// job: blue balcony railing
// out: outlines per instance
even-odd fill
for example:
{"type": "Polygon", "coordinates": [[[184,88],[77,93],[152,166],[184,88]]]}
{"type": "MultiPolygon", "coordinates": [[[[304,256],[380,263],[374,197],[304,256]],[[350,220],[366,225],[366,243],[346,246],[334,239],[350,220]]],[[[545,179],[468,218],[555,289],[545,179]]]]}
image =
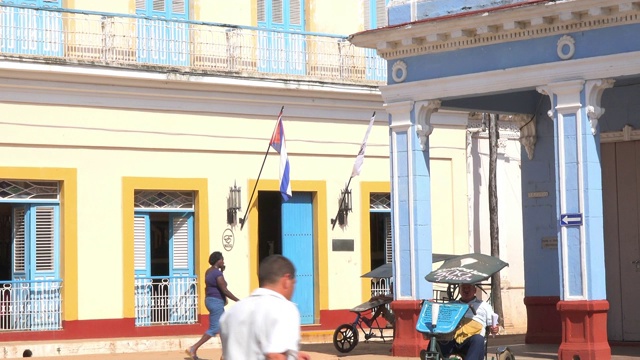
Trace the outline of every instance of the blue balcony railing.
{"type": "Polygon", "coordinates": [[[193,324],[197,322],[197,308],[198,304],[197,279],[195,276],[175,276],[171,277],[135,277],[135,326],[165,325],[174,324],[193,324]]]}
{"type": "Polygon", "coordinates": [[[125,68],[180,71],[191,73],[232,75],[239,77],[313,81],[361,85],[380,85],[386,83],[386,61],[371,50],[356,47],[341,36],[315,33],[280,30],[183,20],[169,20],[130,14],[101,13],[68,9],[34,8],[0,3],[0,56],[7,58],[29,58],[40,61],[53,61],[57,63],[90,64],[125,68]]]}
{"type": "Polygon", "coordinates": [[[57,279],[53,280],[37,280],[31,281],[21,280],[0,282],[0,331],[7,331],[12,330],[27,331],[57,330],[62,328],[62,298],[61,294],[62,280],[57,279]]]}

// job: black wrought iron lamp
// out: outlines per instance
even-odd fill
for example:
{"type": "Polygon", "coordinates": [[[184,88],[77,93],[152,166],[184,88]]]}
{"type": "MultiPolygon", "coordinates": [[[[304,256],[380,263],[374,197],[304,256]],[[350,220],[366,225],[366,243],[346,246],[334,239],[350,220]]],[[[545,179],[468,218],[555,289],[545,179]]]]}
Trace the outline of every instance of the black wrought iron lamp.
{"type": "Polygon", "coordinates": [[[230,225],[235,224],[237,220],[237,213],[241,208],[241,188],[236,186],[234,183],[234,187],[230,187],[229,195],[227,199],[227,223],[230,225]]]}
{"type": "Polygon", "coordinates": [[[352,204],[351,189],[342,189],[341,192],[338,214],[337,215],[337,219],[332,219],[331,222],[333,225],[337,221],[340,226],[344,225],[347,221],[348,213],[352,211],[352,204]]]}

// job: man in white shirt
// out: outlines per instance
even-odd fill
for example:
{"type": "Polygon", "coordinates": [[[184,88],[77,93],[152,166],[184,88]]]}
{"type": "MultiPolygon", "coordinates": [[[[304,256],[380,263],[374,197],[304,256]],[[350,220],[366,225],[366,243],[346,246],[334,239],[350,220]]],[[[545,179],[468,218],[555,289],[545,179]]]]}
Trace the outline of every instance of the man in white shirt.
{"type": "MultiPolygon", "coordinates": [[[[471,324],[470,328],[476,328],[478,332],[460,341],[456,339],[444,343],[440,343],[441,350],[445,358],[454,353],[463,353],[465,360],[483,360],[485,355],[484,340],[486,327],[492,324],[493,309],[488,303],[476,298],[476,286],[473,284],[460,284],[460,300],[456,301],[458,303],[464,303],[469,305],[469,309],[466,313],[463,322],[466,320],[476,324],[471,324]]],[[[497,325],[490,328],[493,334],[497,333],[499,329],[497,325]]]]}
{"type": "Polygon", "coordinates": [[[250,296],[240,301],[228,311],[224,313],[220,321],[223,356],[224,360],[296,360],[310,360],[309,354],[299,351],[300,333],[300,315],[296,305],[290,301],[295,287],[295,268],[291,261],[280,255],[271,255],[263,260],[260,265],[258,275],[260,287],[253,292],[250,296]]]}

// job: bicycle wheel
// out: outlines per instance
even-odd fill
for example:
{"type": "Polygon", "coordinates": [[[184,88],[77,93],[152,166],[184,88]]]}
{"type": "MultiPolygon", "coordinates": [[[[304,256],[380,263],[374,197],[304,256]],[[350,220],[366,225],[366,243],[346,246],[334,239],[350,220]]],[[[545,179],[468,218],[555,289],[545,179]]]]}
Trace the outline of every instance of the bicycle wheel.
{"type": "Polygon", "coordinates": [[[335,331],[333,335],[333,342],[334,346],[339,352],[343,353],[347,353],[354,349],[358,343],[359,339],[357,328],[350,324],[341,324],[335,331]]]}

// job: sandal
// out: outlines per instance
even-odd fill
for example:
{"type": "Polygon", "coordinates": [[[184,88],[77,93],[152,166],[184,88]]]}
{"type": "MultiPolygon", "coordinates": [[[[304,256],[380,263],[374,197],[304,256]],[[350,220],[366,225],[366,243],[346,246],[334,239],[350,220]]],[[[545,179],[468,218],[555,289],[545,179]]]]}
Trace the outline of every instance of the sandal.
{"type": "Polygon", "coordinates": [[[189,357],[189,358],[193,360],[197,360],[199,359],[196,354],[194,354],[191,352],[191,348],[187,349],[186,348],[185,352],[189,357]]]}

